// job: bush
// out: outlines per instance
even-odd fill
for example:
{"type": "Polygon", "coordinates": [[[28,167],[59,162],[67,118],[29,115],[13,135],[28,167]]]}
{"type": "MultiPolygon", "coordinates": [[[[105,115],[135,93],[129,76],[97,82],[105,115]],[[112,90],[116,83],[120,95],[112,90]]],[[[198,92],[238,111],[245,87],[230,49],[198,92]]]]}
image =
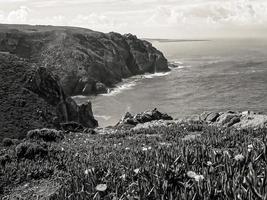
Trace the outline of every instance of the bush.
{"type": "Polygon", "coordinates": [[[43,140],[47,142],[55,142],[60,140],[64,138],[64,136],[62,132],[54,129],[49,129],[43,128],[45,129],[38,129],[32,130],[27,133],[27,137],[28,139],[32,139],[43,140]]]}
{"type": "Polygon", "coordinates": [[[10,138],[4,138],[2,142],[3,146],[8,147],[14,145],[14,143],[12,139],[10,138]]]}
{"type": "Polygon", "coordinates": [[[9,155],[7,154],[0,156],[0,163],[3,167],[7,164],[6,163],[11,161],[11,159],[9,155]]]}
{"type": "Polygon", "coordinates": [[[46,146],[45,145],[41,145],[36,143],[25,142],[20,144],[16,146],[16,154],[19,159],[21,158],[25,158],[32,159],[36,157],[37,155],[42,156],[44,156],[48,154],[48,150],[46,146]]]}

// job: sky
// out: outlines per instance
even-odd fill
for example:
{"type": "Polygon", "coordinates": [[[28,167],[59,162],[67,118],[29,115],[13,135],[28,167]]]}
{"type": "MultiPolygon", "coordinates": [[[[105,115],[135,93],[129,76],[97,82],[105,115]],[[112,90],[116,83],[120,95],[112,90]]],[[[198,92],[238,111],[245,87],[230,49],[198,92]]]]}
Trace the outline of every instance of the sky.
{"type": "Polygon", "coordinates": [[[108,32],[113,31],[121,33],[131,33],[144,38],[196,39],[203,38],[242,37],[247,37],[254,38],[267,36],[267,0],[0,0],[0,23],[19,24],[58,25],[83,27],[103,32],[108,32]]]}

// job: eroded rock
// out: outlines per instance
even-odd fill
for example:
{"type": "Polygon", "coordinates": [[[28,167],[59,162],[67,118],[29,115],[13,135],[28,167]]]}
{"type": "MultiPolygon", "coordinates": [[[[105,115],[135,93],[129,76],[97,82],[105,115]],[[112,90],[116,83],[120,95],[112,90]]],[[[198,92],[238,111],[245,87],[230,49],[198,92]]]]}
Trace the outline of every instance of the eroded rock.
{"type": "Polygon", "coordinates": [[[144,123],[153,121],[158,120],[172,120],[173,118],[167,114],[165,113],[163,113],[159,112],[156,108],[151,111],[147,111],[133,115],[131,113],[127,112],[120,122],[117,122],[119,123],[115,126],[121,126],[130,125],[134,126],[138,124],[144,124],[144,123]]]}

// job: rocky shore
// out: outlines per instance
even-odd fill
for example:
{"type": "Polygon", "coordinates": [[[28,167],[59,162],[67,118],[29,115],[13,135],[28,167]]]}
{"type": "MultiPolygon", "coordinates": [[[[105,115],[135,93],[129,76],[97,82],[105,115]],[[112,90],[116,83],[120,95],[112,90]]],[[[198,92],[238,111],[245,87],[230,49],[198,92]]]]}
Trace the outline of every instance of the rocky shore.
{"type": "Polygon", "coordinates": [[[162,127],[167,127],[176,125],[180,125],[184,123],[191,123],[196,124],[200,127],[216,127],[222,129],[228,129],[245,130],[247,131],[267,128],[267,115],[250,111],[245,111],[241,112],[237,111],[229,111],[217,113],[218,112],[203,112],[202,114],[190,116],[190,117],[175,119],[167,114],[166,113],[162,113],[155,108],[154,110],[150,111],[146,111],[134,115],[130,113],[126,113],[124,117],[113,127],[105,128],[97,128],[95,133],[104,134],[109,134],[116,133],[117,130],[131,130],[138,131],[136,130],[154,129],[162,127]]]}
{"type": "Polygon", "coordinates": [[[0,53],[1,85],[0,92],[1,96],[0,117],[0,140],[6,137],[15,138],[23,138],[29,130],[36,128],[59,128],[74,130],[80,130],[84,128],[95,128],[98,124],[93,115],[91,102],[78,106],[71,97],[74,95],[91,95],[108,92],[108,87],[112,87],[124,78],[139,74],[156,72],[169,70],[167,61],[163,54],[152,46],[149,42],[139,39],[135,36],[130,34],[122,35],[113,32],[105,34],[87,29],[70,27],[39,26],[21,25],[8,25],[0,24],[0,53]]]}

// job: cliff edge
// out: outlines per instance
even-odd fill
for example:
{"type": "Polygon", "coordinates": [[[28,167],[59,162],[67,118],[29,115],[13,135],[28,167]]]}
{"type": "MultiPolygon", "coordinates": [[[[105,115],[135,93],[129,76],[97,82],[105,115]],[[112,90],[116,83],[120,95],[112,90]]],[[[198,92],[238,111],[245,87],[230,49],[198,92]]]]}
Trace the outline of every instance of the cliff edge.
{"type": "Polygon", "coordinates": [[[19,57],[27,59],[38,66],[46,68],[55,75],[60,76],[60,81],[66,95],[87,95],[107,92],[107,87],[111,87],[125,78],[138,74],[142,74],[147,72],[152,73],[159,71],[168,71],[168,66],[167,61],[163,54],[155,48],[149,42],[139,39],[135,36],[130,34],[123,35],[113,32],[105,34],[87,29],[70,27],[39,26],[21,25],[1,25],[0,26],[0,51],[10,54],[14,54],[19,57]]]}

